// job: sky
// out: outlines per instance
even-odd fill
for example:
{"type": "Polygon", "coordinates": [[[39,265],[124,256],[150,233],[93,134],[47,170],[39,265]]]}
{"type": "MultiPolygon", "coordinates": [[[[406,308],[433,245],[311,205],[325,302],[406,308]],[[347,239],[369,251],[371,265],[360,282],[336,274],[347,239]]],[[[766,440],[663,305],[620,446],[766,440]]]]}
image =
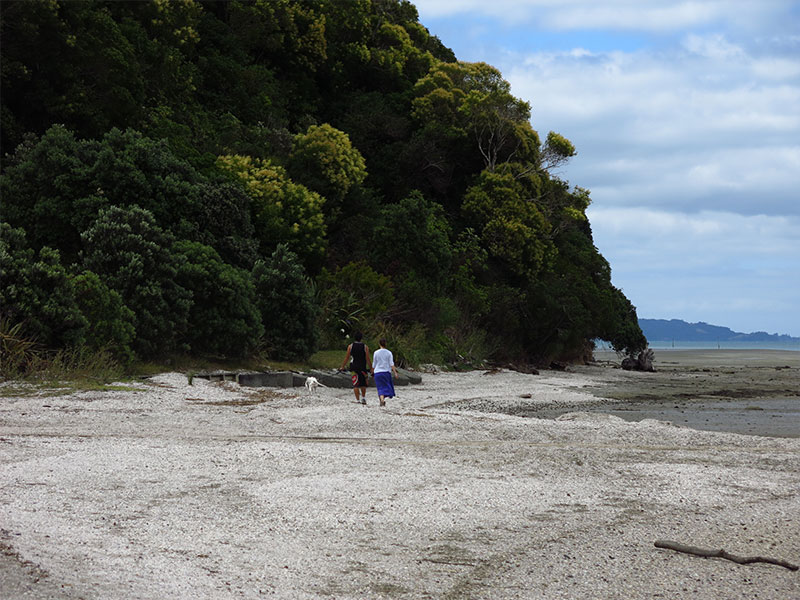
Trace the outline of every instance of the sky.
{"type": "Polygon", "coordinates": [[[579,154],[557,173],[562,179],[591,191],[592,203],[588,213],[596,246],[612,266],[612,281],[637,308],[639,318],[679,319],[725,326],[740,332],[764,331],[800,337],[800,0],[413,0],[423,24],[463,61],[488,63],[498,68],[511,86],[512,94],[532,104],[532,124],[543,140],[551,129],[569,138],[579,154]]]}

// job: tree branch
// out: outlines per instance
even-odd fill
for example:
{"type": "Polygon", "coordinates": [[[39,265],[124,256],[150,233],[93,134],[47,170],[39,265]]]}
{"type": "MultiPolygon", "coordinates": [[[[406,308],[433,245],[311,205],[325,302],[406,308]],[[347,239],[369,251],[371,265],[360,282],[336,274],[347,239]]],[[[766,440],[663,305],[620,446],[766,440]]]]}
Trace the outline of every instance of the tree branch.
{"type": "Polygon", "coordinates": [[[675,551],[703,557],[712,557],[721,558],[735,562],[739,564],[749,564],[757,562],[761,562],[773,564],[784,567],[793,571],[798,570],[798,566],[783,560],[759,556],[743,557],[731,554],[722,549],[714,550],[710,550],[686,545],[676,542],[665,540],[655,540],[655,547],[665,549],[670,549],[675,551]]]}

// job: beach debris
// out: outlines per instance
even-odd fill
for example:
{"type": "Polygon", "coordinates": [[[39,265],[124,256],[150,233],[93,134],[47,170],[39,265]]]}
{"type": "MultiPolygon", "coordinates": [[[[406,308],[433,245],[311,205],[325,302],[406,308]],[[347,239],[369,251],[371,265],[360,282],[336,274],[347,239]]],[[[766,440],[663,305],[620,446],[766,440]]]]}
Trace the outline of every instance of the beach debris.
{"type": "Polygon", "coordinates": [[[704,557],[715,558],[721,558],[735,562],[739,564],[749,564],[757,562],[769,563],[784,567],[790,570],[794,571],[798,570],[798,566],[785,560],[759,556],[744,557],[731,554],[722,549],[709,550],[679,543],[667,540],[656,540],[654,544],[656,548],[668,549],[683,553],[704,557]]]}
{"type": "Polygon", "coordinates": [[[638,357],[634,358],[632,355],[627,357],[622,361],[621,365],[624,370],[635,370],[649,372],[656,372],[653,363],[655,357],[654,352],[651,348],[647,348],[639,353],[638,357]]]}

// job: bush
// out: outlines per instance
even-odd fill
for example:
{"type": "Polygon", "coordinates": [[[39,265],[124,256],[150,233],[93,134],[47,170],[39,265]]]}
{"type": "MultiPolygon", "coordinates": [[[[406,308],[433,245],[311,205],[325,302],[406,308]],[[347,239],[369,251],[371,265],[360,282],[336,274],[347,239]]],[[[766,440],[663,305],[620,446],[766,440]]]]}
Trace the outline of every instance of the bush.
{"type": "Polygon", "coordinates": [[[38,253],[27,247],[25,232],[21,229],[15,229],[3,222],[0,226],[0,277],[2,281],[0,288],[0,317],[22,325],[21,334],[46,347],[52,348],[81,344],[85,339],[88,323],[76,303],[73,284],[61,263],[59,251],[44,246],[38,253]]]}
{"type": "Polygon", "coordinates": [[[122,298],[125,305],[134,312],[136,336],[133,347],[141,358],[164,355],[179,349],[179,341],[185,337],[188,325],[187,321],[191,304],[191,293],[176,282],[177,272],[176,258],[170,253],[173,238],[156,224],[152,214],[136,206],[127,208],[112,206],[101,211],[96,221],[82,236],[84,247],[82,254],[84,267],[102,277],[122,298]]]}
{"type": "Polygon", "coordinates": [[[230,357],[242,357],[254,352],[263,333],[262,320],[257,308],[255,292],[250,273],[224,263],[213,248],[195,242],[181,241],[174,244],[173,251],[179,258],[177,277],[178,284],[192,293],[193,300],[189,315],[190,327],[186,335],[186,341],[192,351],[207,354],[215,354],[230,357]]]}
{"type": "Polygon", "coordinates": [[[254,267],[252,274],[257,296],[256,303],[260,311],[264,329],[264,340],[270,356],[279,360],[306,360],[316,349],[318,338],[316,323],[318,309],[314,296],[313,286],[305,275],[297,256],[282,243],[267,261],[258,261],[254,267]]]}
{"type": "Polygon", "coordinates": [[[321,312],[320,317],[320,327],[325,337],[326,345],[338,346],[342,340],[358,330],[365,331],[373,328],[376,321],[394,302],[393,286],[389,277],[380,274],[363,262],[348,264],[332,273],[324,269],[318,279],[321,312]]]}
{"type": "Polygon", "coordinates": [[[76,302],[89,324],[86,339],[86,347],[94,351],[107,351],[123,364],[128,364],[135,358],[131,346],[136,334],[134,325],[135,315],[123,302],[120,294],[108,287],[96,273],[86,271],[73,278],[76,302]]]}
{"type": "Polygon", "coordinates": [[[33,340],[25,338],[22,332],[22,323],[12,325],[8,319],[0,318],[0,377],[7,379],[16,379],[27,371],[35,355],[36,345],[33,340]]]}

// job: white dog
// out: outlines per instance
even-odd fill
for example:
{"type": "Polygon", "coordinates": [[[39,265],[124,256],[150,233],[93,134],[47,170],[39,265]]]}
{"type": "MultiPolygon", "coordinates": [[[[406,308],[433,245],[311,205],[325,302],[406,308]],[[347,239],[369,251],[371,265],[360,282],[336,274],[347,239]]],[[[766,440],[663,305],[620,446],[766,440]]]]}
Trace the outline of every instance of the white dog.
{"type": "Polygon", "coordinates": [[[328,387],[320,383],[315,377],[309,376],[305,381],[305,387],[309,394],[315,394],[318,386],[328,387]]]}

